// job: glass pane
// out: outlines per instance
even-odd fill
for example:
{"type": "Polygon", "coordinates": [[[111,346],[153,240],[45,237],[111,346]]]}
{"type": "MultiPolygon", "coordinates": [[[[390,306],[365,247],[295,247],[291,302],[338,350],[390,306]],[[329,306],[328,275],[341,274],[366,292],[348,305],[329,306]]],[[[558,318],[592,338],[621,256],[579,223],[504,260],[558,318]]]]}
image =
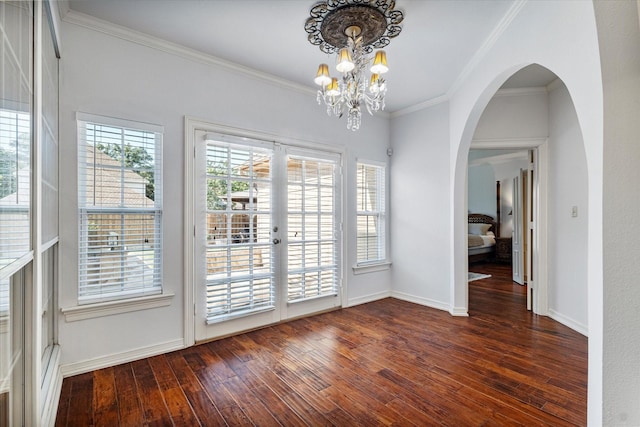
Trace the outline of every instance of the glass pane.
{"type": "Polygon", "coordinates": [[[42,242],[45,243],[55,238],[58,234],[58,91],[58,59],[55,52],[52,33],[44,6],[42,12],[43,31],[42,56],[42,127],[41,131],[42,137],[41,149],[42,181],[42,211],[47,213],[42,218],[42,242]]]}
{"type": "Polygon", "coordinates": [[[338,286],[337,267],[336,223],[334,178],[335,162],[290,158],[288,162],[288,213],[287,217],[288,237],[287,253],[288,301],[298,300],[335,294],[338,286]],[[323,274],[331,276],[329,282],[320,280],[323,274]],[[330,283],[326,287],[321,284],[330,283]]]}
{"type": "Polygon", "coordinates": [[[105,299],[137,293],[156,293],[160,291],[161,269],[158,258],[160,247],[158,220],[154,214],[127,214],[115,213],[111,214],[93,213],[81,217],[81,229],[87,231],[87,238],[81,240],[80,253],[80,298],[86,300],[105,299]]]}
{"type": "Polygon", "coordinates": [[[358,262],[367,261],[377,261],[385,258],[384,221],[385,198],[384,189],[384,168],[380,166],[370,165],[359,163],[357,167],[357,209],[358,213],[357,222],[357,258],[358,262]]]}
{"type": "Polygon", "coordinates": [[[0,270],[29,251],[30,243],[31,132],[32,64],[32,11],[30,2],[3,2],[1,21],[0,42],[0,86],[1,90],[0,95],[0,270]]]}
{"type": "Polygon", "coordinates": [[[0,425],[22,425],[24,394],[23,386],[24,366],[24,328],[22,311],[24,306],[24,273],[20,271],[10,278],[0,280],[0,425]]]}
{"type": "MultiPolygon", "coordinates": [[[[54,344],[54,323],[53,319],[54,309],[54,294],[56,278],[56,265],[57,243],[42,254],[42,304],[41,308],[42,316],[42,337],[41,346],[43,358],[48,352],[50,346],[54,344]]],[[[43,377],[46,373],[47,361],[43,359],[42,373],[43,377]]]]}
{"type": "Polygon", "coordinates": [[[274,290],[273,247],[271,240],[271,152],[254,147],[234,146],[222,142],[208,141],[206,149],[206,197],[207,214],[206,259],[206,294],[207,318],[209,322],[222,320],[231,315],[247,313],[271,307],[275,304],[274,290]]]}
{"type": "Polygon", "coordinates": [[[90,123],[86,123],[79,153],[79,160],[86,174],[80,177],[80,184],[85,193],[80,195],[80,205],[108,208],[118,207],[141,208],[151,208],[155,206],[155,173],[160,160],[157,152],[159,140],[159,136],[152,132],[132,130],[90,123]]]}

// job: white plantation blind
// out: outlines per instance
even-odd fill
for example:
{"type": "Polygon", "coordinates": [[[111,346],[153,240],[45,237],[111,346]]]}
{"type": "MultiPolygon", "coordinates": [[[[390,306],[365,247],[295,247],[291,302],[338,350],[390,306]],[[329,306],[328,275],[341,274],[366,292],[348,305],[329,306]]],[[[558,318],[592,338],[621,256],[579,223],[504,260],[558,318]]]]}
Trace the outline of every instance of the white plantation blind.
{"type": "Polygon", "coordinates": [[[0,109],[0,276],[5,267],[29,252],[30,248],[31,213],[30,209],[31,201],[31,126],[30,113],[4,109],[0,109]]]}
{"type": "Polygon", "coordinates": [[[206,248],[206,299],[207,323],[211,324],[232,318],[275,308],[275,292],[274,247],[271,241],[272,213],[272,163],[273,151],[267,147],[229,144],[226,140],[232,137],[208,134],[206,142],[206,154],[202,158],[206,163],[206,176],[202,177],[203,187],[200,197],[206,197],[206,231],[200,237],[206,248]]]}
{"type": "Polygon", "coordinates": [[[336,186],[337,160],[320,160],[289,155],[287,164],[287,302],[293,302],[337,294],[339,286],[338,256],[339,252],[336,186]]]}
{"type": "Polygon", "coordinates": [[[357,164],[357,264],[363,264],[384,261],[386,256],[385,245],[385,230],[386,226],[385,205],[385,166],[361,162],[357,164]]]}
{"type": "Polygon", "coordinates": [[[78,113],[79,209],[79,303],[85,303],[160,293],[162,272],[162,128],[158,126],[78,113]]]}

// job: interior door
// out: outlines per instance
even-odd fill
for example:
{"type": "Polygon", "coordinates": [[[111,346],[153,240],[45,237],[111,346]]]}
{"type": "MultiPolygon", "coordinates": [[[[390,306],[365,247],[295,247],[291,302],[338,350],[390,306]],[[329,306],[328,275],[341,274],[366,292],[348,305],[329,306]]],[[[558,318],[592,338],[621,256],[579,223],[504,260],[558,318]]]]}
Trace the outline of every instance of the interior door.
{"type": "Polygon", "coordinates": [[[194,232],[196,273],[195,294],[195,339],[201,341],[223,336],[324,310],[341,305],[340,245],[339,156],[320,152],[305,151],[268,142],[198,131],[195,138],[196,190],[198,195],[195,209],[197,221],[194,232]]]}
{"type": "Polygon", "coordinates": [[[512,211],[513,230],[512,241],[512,271],[513,281],[521,285],[524,285],[524,260],[523,247],[522,194],[522,190],[520,180],[520,176],[516,176],[513,180],[512,211]]]}
{"type": "Polygon", "coordinates": [[[527,310],[533,310],[533,294],[535,290],[535,278],[533,274],[534,256],[533,252],[535,232],[535,191],[536,165],[535,150],[529,150],[528,156],[529,158],[529,164],[525,189],[525,202],[526,210],[525,214],[526,220],[526,231],[527,235],[525,240],[526,254],[525,262],[526,270],[527,300],[527,310]]]}

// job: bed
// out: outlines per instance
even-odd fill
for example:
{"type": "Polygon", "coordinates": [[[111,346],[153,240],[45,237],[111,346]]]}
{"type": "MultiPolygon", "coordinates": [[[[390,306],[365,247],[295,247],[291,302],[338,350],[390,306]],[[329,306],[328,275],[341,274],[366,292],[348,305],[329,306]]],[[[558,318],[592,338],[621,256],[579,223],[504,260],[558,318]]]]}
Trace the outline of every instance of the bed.
{"type": "Polygon", "coordinates": [[[469,264],[476,262],[484,261],[493,258],[495,253],[496,237],[495,233],[497,229],[496,223],[492,217],[488,215],[475,213],[468,214],[468,248],[469,264]]]}

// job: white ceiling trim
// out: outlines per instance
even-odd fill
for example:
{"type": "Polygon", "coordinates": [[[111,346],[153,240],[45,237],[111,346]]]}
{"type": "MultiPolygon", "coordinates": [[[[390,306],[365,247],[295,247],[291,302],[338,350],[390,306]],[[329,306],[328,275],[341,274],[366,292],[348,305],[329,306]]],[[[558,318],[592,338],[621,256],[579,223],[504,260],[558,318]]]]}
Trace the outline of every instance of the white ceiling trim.
{"type": "Polygon", "coordinates": [[[465,66],[452,85],[445,94],[406,108],[394,112],[391,116],[396,117],[415,112],[448,101],[462,85],[478,64],[491,49],[495,43],[503,33],[509,26],[513,20],[520,12],[528,0],[517,0],[512,5],[486,39],[482,45],[465,66]]]}
{"type": "Polygon", "coordinates": [[[513,20],[520,12],[528,0],[516,0],[511,6],[500,21],[489,35],[480,48],[476,52],[464,68],[447,92],[447,96],[451,97],[459,89],[478,64],[493,47],[495,43],[509,26],[513,20]]]}
{"type": "Polygon", "coordinates": [[[273,75],[234,63],[163,39],[140,32],[69,9],[63,18],[65,22],[90,29],[128,41],[197,62],[222,68],[227,70],[244,74],[248,76],[303,93],[315,96],[316,90],[273,75]]]}
{"type": "Polygon", "coordinates": [[[528,151],[523,150],[518,152],[499,155],[495,156],[479,158],[469,161],[469,166],[492,165],[497,165],[511,162],[517,160],[526,160],[528,157],[528,151]]]}
{"type": "Polygon", "coordinates": [[[439,96],[402,109],[394,112],[389,115],[394,118],[411,113],[425,109],[439,104],[445,102],[449,101],[449,96],[446,94],[444,94],[439,96]]]}
{"type": "Polygon", "coordinates": [[[494,97],[500,97],[523,96],[537,95],[544,94],[548,93],[547,87],[536,87],[514,88],[510,88],[500,89],[495,93],[494,97]]]}
{"type": "Polygon", "coordinates": [[[495,139],[475,139],[471,141],[470,149],[529,149],[537,147],[543,144],[547,141],[547,137],[533,137],[531,138],[517,138],[495,139]]]}

